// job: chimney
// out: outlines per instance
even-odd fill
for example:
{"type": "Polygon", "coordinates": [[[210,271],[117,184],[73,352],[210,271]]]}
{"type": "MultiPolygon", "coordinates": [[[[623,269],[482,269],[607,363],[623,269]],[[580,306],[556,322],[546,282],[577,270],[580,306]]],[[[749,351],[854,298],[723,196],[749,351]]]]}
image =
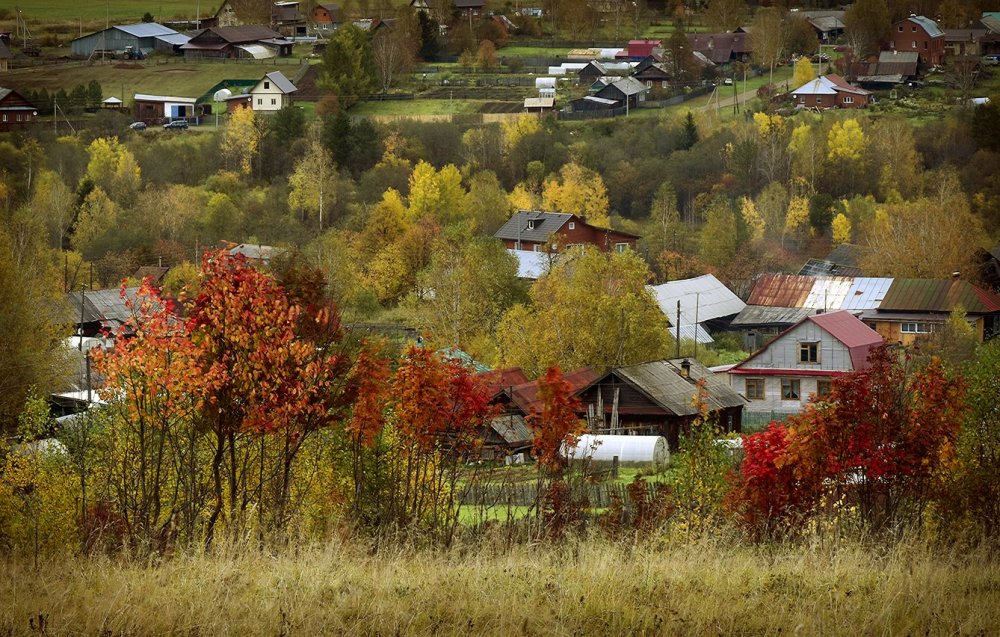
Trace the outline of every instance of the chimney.
{"type": "Polygon", "coordinates": [[[690,374],[691,364],[689,360],[685,358],[681,363],[681,371],[680,375],[684,378],[690,378],[690,374]]]}

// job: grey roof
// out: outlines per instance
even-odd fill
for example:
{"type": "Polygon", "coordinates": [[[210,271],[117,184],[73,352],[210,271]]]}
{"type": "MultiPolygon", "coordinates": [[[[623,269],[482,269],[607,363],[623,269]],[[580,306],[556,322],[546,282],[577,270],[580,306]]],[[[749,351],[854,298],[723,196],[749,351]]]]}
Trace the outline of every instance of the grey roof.
{"type": "Polygon", "coordinates": [[[858,311],[878,308],[892,283],[893,278],[856,277],[843,302],[840,309],[852,311],[858,311]]]}
{"type": "Polygon", "coordinates": [[[633,77],[625,77],[611,84],[627,96],[643,93],[649,90],[645,84],[639,80],[633,77]]]}
{"type": "Polygon", "coordinates": [[[846,28],[840,17],[836,16],[823,16],[821,17],[812,17],[806,18],[813,27],[822,32],[828,32],[836,30],[842,30],[846,28]]]}
{"type": "Polygon", "coordinates": [[[500,229],[495,232],[494,236],[501,239],[542,243],[548,240],[550,236],[561,228],[573,215],[565,213],[561,213],[538,211],[526,211],[522,210],[514,214],[500,229]]]}
{"type": "Polygon", "coordinates": [[[297,91],[297,88],[279,71],[272,71],[264,76],[272,82],[273,82],[275,86],[285,94],[291,93],[297,91]]]}
{"type": "Polygon", "coordinates": [[[677,358],[639,364],[615,369],[611,372],[634,385],[660,406],[677,415],[684,416],[694,415],[699,412],[695,402],[698,392],[698,380],[704,379],[707,393],[705,400],[710,411],[731,407],[741,407],[747,404],[746,400],[734,391],[723,378],[717,376],[697,360],[677,358]],[[691,364],[689,379],[681,376],[681,363],[686,360],[691,364]]]}
{"type": "Polygon", "coordinates": [[[267,245],[251,244],[240,244],[230,248],[229,253],[234,256],[239,254],[250,260],[258,260],[267,262],[274,256],[283,252],[284,249],[267,245]]]}
{"type": "Polygon", "coordinates": [[[991,15],[985,15],[981,17],[980,22],[990,31],[994,33],[1000,33],[1000,18],[995,17],[991,15]]]}
{"type": "Polygon", "coordinates": [[[491,428],[508,444],[515,445],[528,444],[533,440],[534,434],[527,425],[522,415],[518,414],[505,414],[494,417],[490,422],[491,428]]]}
{"type": "Polygon", "coordinates": [[[919,62],[919,53],[915,52],[892,50],[886,51],[884,50],[879,52],[879,64],[886,63],[896,63],[907,64],[911,63],[915,64],[919,62]]]}
{"type": "Polygon", "coordinates": [[[810,258],[800,269],[798,275],[819,276],[857,276],[861,274],[861,269],[855,266],[848,266],[829,260],[810,258]]]}
{"type": "Polygon", "coordinates": [[[794,308],[747,305],[733,320],[731,324],[737,326],[788,325],[792,325],[813,314],[818,310],[810,308],[794,308]]]}
{"type": "Polygon", "coordinates": [[[139,23],[127,25],[117,25],[111,28],[119,30],[138,38],[152,37],[177,34],[178,32],[172,29],[156,23],[139,23]]]}
{"type": "Polygon", "coordinates": [[[679,301],[682,325],[686,323],[702,322],[738,314],[747,305],[712,274],[706,274],[698,277],[667,282],[656,286],[649,286],[661,309],[672,322],[676,321],[677,305],[679,301]]]}
{"type": "Polygon", "coordinates": [[[71,316],[74,322],[79,322],[81,318],[81,296],[83,300],[82,317],[84,323],[99,322],[110,328],[116,327],[123,324],[132,317],[132,311],[126,307],[126,299],[135,299],[139,287],[130,287],[125,289],[126,298],[122,298],[120,287],[82,292],[69,292],[68,296],[71,306],[71,316]]]}
{"type": "Polygon", "coordinates": [[[591,60],[584,68],[580,69],[579,74],[583,75],[586,70],[590,69],[598,72],[600,76],[607,75],[608,70],[606,66],[600,62],[596,60],[591,60]]]}
{"type": "Polygon", "coordinates": [[[168,34],[160,36],[155,36],[155,39],[164,42],[174,45],[181,45],[185,44],[190,40],[189,36],[179,33],[172,34],[168,34]]]}
{"type": "Polygon", "coordinates": [[[911,15],[907,20],[914,22],[923,28],[927,32],[930,37],[936,37],[943,36],[943,33],[935,21],[924,16],[915,16],[911,15]]]}

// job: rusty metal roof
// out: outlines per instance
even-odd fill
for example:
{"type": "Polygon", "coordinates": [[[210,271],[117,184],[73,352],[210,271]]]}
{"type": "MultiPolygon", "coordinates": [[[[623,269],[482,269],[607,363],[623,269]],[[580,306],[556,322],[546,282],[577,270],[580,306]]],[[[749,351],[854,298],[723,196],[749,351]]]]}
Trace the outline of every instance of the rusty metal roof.
{"type": "Polygon", "coordinates": [[[951,312],[957,305],[961,305],[968,314],[984,314],[1000,312],[1000,295],[986,290],[965,281],[957,279],[902,279],[896,278],[888,289],[878,309],[884,311],[943,312],[951,312]]]}
{"type": "Polygon", "coordinates": [[[775,273],[764,273],[756,281],[746,305],[793,308],[799,308],[803,306],[815,283],[815,277],[775,273]]]}

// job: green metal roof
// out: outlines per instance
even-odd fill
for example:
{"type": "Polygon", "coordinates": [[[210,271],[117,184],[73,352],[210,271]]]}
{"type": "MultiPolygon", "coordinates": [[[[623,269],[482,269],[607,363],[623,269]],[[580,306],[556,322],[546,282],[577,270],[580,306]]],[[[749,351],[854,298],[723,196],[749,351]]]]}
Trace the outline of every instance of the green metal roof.
{"type": "Polygon", "coordinates": [[[878,309],[882,311],[903,311],[950,312],[958,305],[962,306],[966,312],[973,314],[984,314],[1000,312],[1000,295],[980,288],[966,281],[955,279],[905,279],[895,278],[878,309]]]}

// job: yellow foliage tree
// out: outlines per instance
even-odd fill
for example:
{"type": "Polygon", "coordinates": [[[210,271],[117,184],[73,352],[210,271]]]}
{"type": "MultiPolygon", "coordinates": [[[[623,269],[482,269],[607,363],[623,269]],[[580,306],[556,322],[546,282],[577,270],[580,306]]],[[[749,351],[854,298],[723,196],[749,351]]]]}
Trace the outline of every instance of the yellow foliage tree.
{"type": "Polygon", "coordinates": [[[107,195],[101,187],[95,187],[85,198],[80,208],[72,241],[73,247],[84,254],[88,258],[95,258],[103,255],[100,240],[118,226],[119,208],[107,195]]]}
{"type": "Polygon", "coordinates": [[[835,244],[850,243],[852,227],[850,221],[844,213],[838,213],[834,218],[831,225],[833,242],[835,244]]]}
{"type": "Polygon", "coordinates": [[[792,84],[792,88],[798,88],[804,85],[816,77],[813,65],[808,57],[802,57],[795,63],[792,84]]]}
{"type": "Polygon", "coordinates": [[[542,195],[542,206],[547,210],[580,215],[590,224],[600,227],[610,228],[610,218],[608,214],[609,202],[605,185],[600,175],[575,163],[571,162],[564,165],[560,171],[559,179],[551,179],[545,182],[542,195]]]}
{"type": "Polygon", "coordinates": [[[241,174],[245,177],[249,177],[252,172],[253,162],[259,152],[260,138],[260,132],[256,115],[250,108],[242,108],[236,110],[230,117],[226,130],[223,145],[223,152],[228,159],[236,164],[241,174]]]}
{"type": "Polygon", "coordinates": [[[534,210],[539,208],[540,204],[540,200],[538,196],[532,192],[522,183],[518,183],[508,195],[508,200],[514,210],[534,210]]]}
{"type": "Polygon", "coordinates": [[[445,166],[437,172],[432,165],[421,160],[414,168],[409,179],[409,202],[408,215],[412,221],[428,215],[440,221],[445,222],[456,220],[461,212],[463,199],[466,193],[461,183],[461,173],[452,163],[445,166]]]}
{"type": "Polygon", "coordinates": [[[753,200],[748,197],[743,197],[741,203],[741,215],[750,233],[750,238],[752,242],[757,242],[763,239],[765,234],[766,224],[764,219],[758,210],[753,200]]]}
{"type": "Polygon", "coordinates": [[[669,354],[671,342],[666,318],[645,285],[650,279],[649,268],[638,254],[628,250],[622,253],[606,253],[589,248],[576,258],[559,260],[550,271],[531,287],[529,305],[517,304],[507,311],[497,328],[496,342],[500,353],[500,364],[521,366],[529,376],[539,376],[549,365],[557,365],[566,370],[589,366],[601,371],[617,365],[625,365],[662,358],[669,354]]]}
{"type": "Polygon", "coordinates": [[[317,215],[319,231],[322,232],[324,225],[324,212],[328,217],[337,197],[337,171],[332,159],[327,151],[320,143],[312,141],[307,151],[297,163],[289,179],[290,192],[288,198],[289,207],[294,211],[300,212],[303,218],[307,215],[317,215]]]}
{"type": "Polygon", "coordinates": [[[97,138],[92,141],[87,150],[89,157],[87,168],[87,177],[91,180],[115,201],[123,205],[130,205],[141,188],[141,170],[133,154],[115,138],[97,138]]]}
{"type": "Polygon", "coordinates": [[[527,115],[513,119],[505,120],[501,123],[503,153],[506,154],[522,139],[541,130],[540,120],[536,117],[527,115]]]}
{"type": "Polygon", "coordinates": [[[792,197],[789,204],[785,219],[784,232],[782,238],[783,244],[785,237],[791,235],[800,241],[803,239],[809,224],[809,200],[804,197],[792,197]]]}
{"type": "Polygon", "coordinates": [[[835,122],[828,135],[828,159],[832,161],[857,161],[862,158],[866,145],[865,133],[856,119],[848,119],[841,122],[835,122]]]}

